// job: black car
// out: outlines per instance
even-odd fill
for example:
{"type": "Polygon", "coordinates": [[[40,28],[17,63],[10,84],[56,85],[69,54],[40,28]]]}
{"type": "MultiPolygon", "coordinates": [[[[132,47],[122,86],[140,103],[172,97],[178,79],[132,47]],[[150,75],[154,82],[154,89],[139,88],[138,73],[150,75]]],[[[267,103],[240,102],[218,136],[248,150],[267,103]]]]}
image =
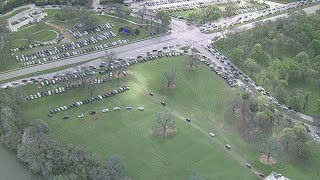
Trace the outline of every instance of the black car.
{"type": "Polygon", "coordinates": [[[161,105],[166,106],[166,103],[162,101],[161,100],[161,105]]]}
{"type": "Polygon", "coordinates": [[[92,115],[96,114],[96,112],[94,111],[90,111],[89,114],[92,115]]]}
{"type": "Polygon", "coordinates": [[[150,96],[154,96],[154,94],[150,92],[149,94],[150,96]]]}
{"type": "Polygon", "coordinates": [[[191,119],[190,118],[186,118],[186,120],[189,124],[191,121],[191,119]]]}
{"type": "Polygon", "coordinates": [[[64,116],[63,119],[69,119],[69,116],[64,116]]]}

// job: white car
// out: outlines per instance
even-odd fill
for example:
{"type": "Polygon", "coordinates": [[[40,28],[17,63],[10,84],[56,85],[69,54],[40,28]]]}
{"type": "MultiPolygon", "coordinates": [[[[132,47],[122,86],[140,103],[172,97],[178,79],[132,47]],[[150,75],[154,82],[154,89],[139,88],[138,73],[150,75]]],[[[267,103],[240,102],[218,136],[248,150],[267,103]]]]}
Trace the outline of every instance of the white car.
{"type": "Polygon", "coordinates": [[[104,113],[109,111],[109,109],[103,109],[102,112],[104,113]]]}
{"type": "Polygon", "coordinates": [[[84,116],[84,115],[85,114],[81,114],[76,117],[81,118],[84,116]]]}
{"type": "Polygon", "coordinates": [[[144,107],[139,107],[138,110],[140,111],[144,111],[144,107]]]}
{"type": "Polygon", "coordinates": [[[114,107],[113,110],[116,111],[120,110],[120,107],[114,107]]]}
{"type": "Polygon", "coordinates": [[[208,134],[212,137],[215,137],[215,134],[211,132],[211,133],[208,134]]]}

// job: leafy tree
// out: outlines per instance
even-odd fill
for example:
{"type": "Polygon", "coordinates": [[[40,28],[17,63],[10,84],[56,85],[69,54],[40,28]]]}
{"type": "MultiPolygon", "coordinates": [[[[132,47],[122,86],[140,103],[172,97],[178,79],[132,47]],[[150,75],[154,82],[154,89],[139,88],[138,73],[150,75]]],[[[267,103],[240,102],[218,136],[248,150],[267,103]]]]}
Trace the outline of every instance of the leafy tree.
{"type": "Polygon", "coordinates": [[[48,127],[47,123],[39,119],[34,126],[29,127],[24,130],[22,141],[20,145],[18,146],[18,150],[17,155],[19,159],[28,164],[28,166],[32,172],[43,175],[46,178],[50,178],[53,174],[58,173],[63,169],[62,159],[65,153],[58,147],[57,143],[48,138],[47,134],[48,132],[48,127]]]}
{"type": "Polygon", "coordinates": [[[113,155],[109,157],[106,162],[106,179],[109,180],[123,180],[125,178],[126,174],[126,172],[124,164],[123,164],[121,159],[120,156],[116,155],[113,155]]]}
{"type": "Polygon", "coordinates": [[[191,22],[198,22],[200,20],[200,16],[199,12],[191,12],[187,14],[187,20],[191,22]]]}
{"type": "Polygon", "coordinates": [[[161,27],[164,29],[169,28],[169,26],[171,22],[171,16],[169,15],[170,14],[164,11],[158,11],[156,15],[156,19],[161,21],[161,27]]]}
{"type": "Polygon", "coordinates": [[[1,115],[0,113],[1,119],[1,125],[2,129],[1,132],[1,136],[0,138],[3,143],[6,144],[7,147],[12,150],[16,150],[21,141],[23,130],[27,125],[27,123],[20,117],[16,116],[15,111],[14,113],[10,107],[5,107],[1,109],[1,115]]]}
{"type": "Polygon", "coordinates": [[[135,29],[135,35],[139,35],[140,33],[140,29],[136,28],[138,29],[135,29]]]}

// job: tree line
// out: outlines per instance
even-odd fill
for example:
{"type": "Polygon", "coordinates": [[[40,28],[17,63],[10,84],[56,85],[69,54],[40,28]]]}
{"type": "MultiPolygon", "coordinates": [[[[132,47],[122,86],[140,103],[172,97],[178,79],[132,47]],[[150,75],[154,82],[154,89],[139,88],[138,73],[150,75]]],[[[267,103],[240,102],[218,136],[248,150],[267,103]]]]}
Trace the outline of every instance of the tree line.
{"type": "Polygon", "coordinates": [[[38,6],[49,5],[74,5],[87,6],[91,6],[92,2],[92,0],[8,0],[6,1],[0,1],[0,14],[3,14],[14,9],[15,8],[20,6],[24,4],[28,4],[33,3],[38,6]]]}
{"type": "Polygon", "coordinates": [[[32,123],[28,120],[24,118],[22,109],[24,105],[24,97],[19,89],[14,89],[9,91],[0,90],[0,137],[1,143],[5,144],[10,149],[16,152],[19,159],[23,162],[27,164],[29,169],[34,173],[42,175],[46,179],[71,179],[69,180],[84,179],[119,180],[130,179],[126,174],[126,170],[121,157],[117,155],[112,155],[107,158],[103,158],[97,155],[89,153],[83,148],[78,146],[70,145],[66,148],[49,136],[49,132],[50,130],[47,123],[42,120],[36,120],[32,123]]]}
{"type": "Polygon", "coordinates": [[[314,109],[308,111],[308,108],[314,108],[317,103],[313,103],[314,106],[308,106],[311,101],[318,101],[309,97],[312,93],[301,89],[290,88],[289,85],[303,82],[303,86],[308,87],[316,85],[320,89],[320,15],[316,14],[307,16],[304,11],[290,13],[289,18],[279,20],[272,22],[257,23],[255,28],[247,32],[239,33],[235,33],[228,39],[219,41],[217,44],[225,50],[230,58],[239,68],[243,69],[247,74],[273,94],[280,101],[289,105],[293,108],[298,111],[308,112],[312,111],[312,114],[320,114],[320,106],[314,109]]]}
{"type": "Polygon", "coordinates": [[[320,144],[308,134],[308,127],[301,123],[293,123],[293,121],[282,116],[282,114],[275,110],[274,104],[269,101],[267,97],[263,95],[258,97],[252,96],[246,92],[235,97],[230,104],[229,109],[227,112],[226,116],[231,117],[232,122],[240,134],[253,148],[256,152],[266,156],[268,164],[271,158],[277,158],[277,162],[281,161],[293,163],[299,165],[309,165],[312,160],[319,152],[320,144]]]}

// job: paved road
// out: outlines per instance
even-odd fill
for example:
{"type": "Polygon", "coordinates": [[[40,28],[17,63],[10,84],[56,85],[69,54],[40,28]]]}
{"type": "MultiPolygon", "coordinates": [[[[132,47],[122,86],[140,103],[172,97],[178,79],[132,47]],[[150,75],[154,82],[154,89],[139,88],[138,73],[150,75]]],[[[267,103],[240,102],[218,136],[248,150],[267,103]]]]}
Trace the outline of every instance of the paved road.
{"type": "MultiPolygon", "coordinates": [[[[196,45],[200,49],[198,45],[199,43],[206,44],[211,40],[226,34],[235,32],[234,29],[238,29],[238,31],[244,31],[253,28],[256,22],[262,22],[270,20],[273,21],[279,18],[284,18],[288,16],[287,14],[283,14],[246,24],[242,25],[231,30],[219,31],[221,32],[210,34],[204,34],[200,32],[198,28],[196,28],[186,25],[184,21],[173,20],[171,26],[172,30],[171,34],[147,40],[134,43],[119,47],[111,49],[116,52],[119,57],[125,57],[136,56],[143,52],[150,51],[153,49],[162,49],[163,46],[178,44],[183,44],[196,45]]],[[[0,80],[5,80],[19,76],[27,74],[50,69],[63,66],[85,61],[96,59],[100,57],[104,52],[96,52],[94,53],[80,56],[45,64],[18,70],[10,72],[5,72],[0,74],[0,80]]],[[[316,10],[320,9],[320,5],[316,5],[304,9],[307,14],[314,13],[316,10]]],[[[312,119],[312,117],[302,114],[295,114],[303,119],[308,120],[312,119]]],[[[100,60],[94,61],[88,64],[98,64],[100,60]]],[[[202,49],[202,53],[206,54],[202,49]]],[[[29,7],[33,7],[30,4],[29,7]]]]}
{"type": "MultiPolygon", "coordinates": [[[[201,33],[198,29],[187,25],[182,21],[172,20],[172,33],[164,36],[151,39],[130,44],[120,47],[111,49],[118,53],[131,51],[137,49],[140,51],[145,48],[147,50],[150,45],[155,45],[158,47],[162,47],[170,40],[175,43],[188,44],[192,45],[193,43],[200,42],[204,43],[223,35],[229,32],[233,32],[235,31],[227,30],[216,33],[209,34],[205,34],[201,33]]],[[[1,73],[0,80],[5,80],[27,74],[62,66],[98,58],[102,55],[102,51],[80,56],[54,62],[26,68],[10,72],[1,73]]],[[[233,29],[238,29],[238,31],[242,31],[250,29],[254,27],[255,21],[235,28],[233,29]]],[[[320,9],[320,5],[316,5],[305,9],[306,13],[314,13],[318,9],[320,9]]],[[[288,14],[283,14],[272,17],[262,20],[257,21],[262,22],[269,20],[275,20],[278,18],[286,17],[288,14]]],[[[137,55],[136,53],[132,55],[137,55]]]]}

